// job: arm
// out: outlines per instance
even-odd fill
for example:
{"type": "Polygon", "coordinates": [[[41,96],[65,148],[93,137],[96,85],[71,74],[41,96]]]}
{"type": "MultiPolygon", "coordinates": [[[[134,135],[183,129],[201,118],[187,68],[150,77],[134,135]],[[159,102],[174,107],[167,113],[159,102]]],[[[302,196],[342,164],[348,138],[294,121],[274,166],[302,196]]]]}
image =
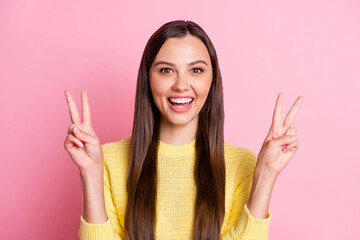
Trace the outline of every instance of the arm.
{"type": "MultiPolygon", "coordinates": [[[[124,233],[123,229],[120,224],[117,213],[115,205],[113,201],[110,185],[110,177],[108,169],[105,161],[104,160],[103,173],[103,177],[101,176],[101,180],[97,181],[99,184],[96,188],[99,193],[93,195],[87,194],[89,198],[83,197],[84,203],[84,212],[82,217],[81,215],[81,223],[79,233],[81,239],[101,239],[107,240],[114,239],[118,240],[123,239],[124,233]],[[86,218],[85,216],[90,216],[90,218],[86,218]],[[103,183],[101,186],[99,182],[103,183]],[[102,195],[99,194],[102,192],[102,195]],[[102,197],[95,197],[100,196],[102,197]]],[[[104,151],[106,157],[106,151],[102,145],[104,151]]]]}
{"type": "Polygon", "coordinates": [[[243,162],[242,167],[239,168],[236,178],[239,182],[237,183],[234,190],[231,211],[228,219],[224,231],[226,231],[222,236],[222,240],[263,240],[267,239],[268,231],[271,219],[271,213],[268,211],[266,217],[262,218],[258,218],[252,215],[249,210],[248,205],[248,201],[250,193],[252,188],[254,176],[254,170],[257,158],[256,154],[251,153],[247,155],[247,161],[243,162]]]}
{"type": "Polygon", "coordinates": [[[247,204],[248,209],[251,213],[252,216],[263,219],[267,217],[268,213],[268,209],[273,188],[277,177],[270,173],[265,171],[259,167],[256,167],[253,179],[253,183],[248,203],[247,204]]]}
{"type": "Polygon", "coordinates": [[[302,102],[303,97],[298,97],[285,119],[283,125],[280,124],[283,98],[283,94],[279,93],[274,111],[272,124],[269,132],[265,140],[257,158],[256,165],[252,179],[252,185],[248,202],[244,206],[238,221],[237,225],[224,234],[222,239],[267,239],[267,234],[271,215],[268,209],[273,188],[276,180],[281,171],[289,162],[294,155],[298,147],[296,129],[291,126],[297,111],[302,102]]]}
{"type": "Polygon", "coordinates": [[[272,124],[268,134],[265,139],[259,153],[253,179],[254,183],[252,187],[248,204],[249,210],[253,216],[260,218],[264,218],[266,217],[273,188],[276,180],[281,171],[284,169],[296,152],[298,145],[297,135],[295,127],[291,127],[297,111],[303,101],[303,97],[298,97],[286,117],[283,124],[281,124],[281,120],[283,100],[283,95],[281,92],[278,96],[273,114],[272,124]]]}
{"type": "Polygon", "coordinates": [[[91,113],[87,93],[83,90],[81,94],[82,110],[82,116],[83,120],[81,123],[80,115],[73,97],[70,91],[65,90],[65,94],[72,123],[68,129],[68,134],[63,145],[78,168],[79,168],[83,193],[83,216],[81,216],[81,226],[79,232],[80,239],[120,239],[120,225],[115,212],[115,207],[111,197],[109,174],[106,168],[106,161],[104,161],[104,148],[100,143],[99,139],[96,135],[91,122],[91,113]]]}
{"type": "Polygon", "coordinates": [[[103,167],[101,165],[100,167],[91,172],[84,173],[80,172],[82,186],[83,192],[83,216],[82,216],[84,220],[90,223],[96,223],[94,224],[105,222],[107,219],[107,217],[105,208],[104,195],[103,167]]]}

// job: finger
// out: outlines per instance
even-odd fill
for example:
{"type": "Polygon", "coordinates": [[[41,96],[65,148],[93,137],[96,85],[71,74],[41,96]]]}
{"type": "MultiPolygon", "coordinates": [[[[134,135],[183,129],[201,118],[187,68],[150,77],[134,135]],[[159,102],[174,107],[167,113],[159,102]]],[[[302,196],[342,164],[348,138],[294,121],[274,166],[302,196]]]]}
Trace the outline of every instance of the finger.
{"type": "Polygon", "coordinates": [[[281,147],[281,146],[290,144],[298,140],[296,135],[284,135],[280,137],[275,139],[270,140],[269,143],[272,147],[281,147]]]}
{"type": "Polygon", "coordinates": [[[295,146],[291,148],[290,149],[286,148],[283,149],[283,152],[286,153],[290,151],[293,153],[295,153],[297,151],[298,147],[299,146],[295,146]]]}
{"type": "MultiPolygon", "coordinates": [[[[297,131],[295,127],[291,127],[289,128],[288,128],[285,134],[286,135],[297,135],[297,131]]],[[[298,141],[294,141],[296,142],[283,146],[285,147],[281,150],[285,153],[291,149],[291,147],[289,147],[290,145],[294,146],[298,141]]]]}
{"type": "Polygon", "coordinates": [[[72,134],[70,132],[70,135],[69,133],[65,142],[65,145],[70,146],[68,145],[74,144],[78,146],[79,147],[84,147],[83,143],[72,134]]]}
{"type": "Polygon", "coordinates": [[[82,102],[83,118],[83,122],[86,122],[91,124],[91,116],[90,107],[87,94],[86,91],[82,91],[82,102]]]}
{"type": "Polygon", "coordinates": [[[68,128],[68,133],[73,133],[73,128],[77,125],[75,124],[71,124],[68,128]]]}
{"type": "Polygon", "coordinates": [[[68,103],[69,110],[72,123],[79,124],[80,124],[80,117],[77,109],[76,104],[72,95],[70,91],[69,90],[65,90],[64,92],[66,97],[66,99],[68,103]]]}
{"type": "MultiPolygon", "coordinates": [[[[297,148],[298,144],[298,137],[297,140],[294,142],[284,146],[283,151],[284,152],[286,152],[290,150],[294,147],[296,146],[297,148]]],[[[287,130],[286,135],[297,136],[297,132],[295,127],[291,127],[287,130]]]]}
{"type": "Polygon", "coordinates": [[[289,127],[285,133],[287,135],[297,135],[297,131],[295,127],[291,126],[293,127],[289,127]]]}
{"type": "Polygon", "coordinates": [[[298,147],[297,146],[292,148],[289,150],[294,153],[297,151],[298,147]]]}
{"type": "Polygon", "coordinates": [[[283,99],[283,93],[279,93],[278,97],[277,98],[276,103],[273,114],[272,125],[271,124],[272,129],[276,129],[280,126],[281,122],[282,111],[283,99]]]}
{"type": "Polygon", "coordinates": [[[95,145],[99,144],[99,140],[97,136],[90,135],[84,132],[77,127],[75,126],[72,131],[74,134],[74,136],[86,144],[86,143],[90,144],[95,145]]]}
{"type": "Polygon", "coordinates": [[[68,133],[74,134],[73,129],[76,127],[83,131],[83,128],[75,124],[71,124],[68,128],[68,133]]]}
{"type": "Polygon", "coordinates": [[[286,129],[288,129],[290,127],[294,120],[296,114],[304,98],[303,96],[299,96],[288,113],[284,121],[283,127],[286,129]]]}
{"type": "Polygon", "coordinates": [[[298,140],[296,141],[295,142],[285,146],[283,150],[283,152],[286,152],[290,150],[293,150],[293,148],[296,148],[297,150],[298,146],[298,140]]]}

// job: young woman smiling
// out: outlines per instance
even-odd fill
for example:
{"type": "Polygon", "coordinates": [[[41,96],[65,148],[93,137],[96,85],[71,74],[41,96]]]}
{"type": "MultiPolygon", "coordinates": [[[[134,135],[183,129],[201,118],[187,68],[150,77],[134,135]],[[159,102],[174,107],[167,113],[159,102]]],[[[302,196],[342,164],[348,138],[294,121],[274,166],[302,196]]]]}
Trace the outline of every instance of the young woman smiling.
{"type": "Polygon", "coordinates": [[[82,123],[70,90],[65,91],[72,123],[69,127],[64,146],[79,169],[83,190],[83,211],[79,235],[83,239],[267,239],[271,215],[268,208],[273,187],[278,175],[294,155],[298,147],[297,133],[292,123],[304,97],[299,96],[281,125],[283,94],[279,94],[275,106],[272,123],[258,156],[249,150],[224,142],[224,114],[222,80],[215,49],[208,36],[200,26],[190,21],[174,21],[165,24],[152,35],[144,50],[138,73],[132,136],[120,141],[101,145],[92,127],[89,102],[86,92],[82,90],[82,123]]]}

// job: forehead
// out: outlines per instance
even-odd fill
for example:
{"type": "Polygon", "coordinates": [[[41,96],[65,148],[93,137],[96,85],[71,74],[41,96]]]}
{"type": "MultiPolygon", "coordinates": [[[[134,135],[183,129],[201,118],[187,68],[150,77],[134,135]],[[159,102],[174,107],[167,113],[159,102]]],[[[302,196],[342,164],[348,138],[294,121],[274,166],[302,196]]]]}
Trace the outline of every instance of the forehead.
{"type": "Polygon", "coordinates": [[[171,38],[167,39],[160,49],[155,59],[156,60],[162,60],[180,64],[182,63],[186,63],[198,60],[203,60],[210,64],[210,56],[206,47],[204,43],[200,39],[196,37],[191,35],[186,36],[181,38],[171,38]]]}

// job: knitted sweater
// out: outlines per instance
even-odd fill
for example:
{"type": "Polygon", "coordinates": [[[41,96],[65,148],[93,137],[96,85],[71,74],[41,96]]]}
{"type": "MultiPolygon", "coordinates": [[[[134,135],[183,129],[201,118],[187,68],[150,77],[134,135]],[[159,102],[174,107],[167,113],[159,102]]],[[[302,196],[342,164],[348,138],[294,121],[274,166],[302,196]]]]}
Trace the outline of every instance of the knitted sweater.
{"type": "MultiPolygon", "coordinates": [[[[195,162],[195,140],[189,143],[181,145],[172,145],[159,141],[157,160],[158,178],[156,208],[156,239],[192,239],[193,234],[194,208],[196,196],[196,187],[193,175],[195,162]]],[[[251,216],[246,204],[251,190],[253,174],[257,159],[257,155],[247,149],[231,145],[224,142],[226,173],[225,206],[225,214],[221,232],[221,240],[233,239],[252,240],[268,239],[268,232],[271,216],[269,211],[266,219],[261,219],[251,216]]],[[[131,136],[120,141],[108,143],[102,145],[104,156],[104,194],[106,211],[108,218],[106,222],[98,224],[87,223],[81,215],[80,220],[79,236],[83,240],[125,239],[124,224],[127,196],[126,185],[131,147],[131,136]]]]}

